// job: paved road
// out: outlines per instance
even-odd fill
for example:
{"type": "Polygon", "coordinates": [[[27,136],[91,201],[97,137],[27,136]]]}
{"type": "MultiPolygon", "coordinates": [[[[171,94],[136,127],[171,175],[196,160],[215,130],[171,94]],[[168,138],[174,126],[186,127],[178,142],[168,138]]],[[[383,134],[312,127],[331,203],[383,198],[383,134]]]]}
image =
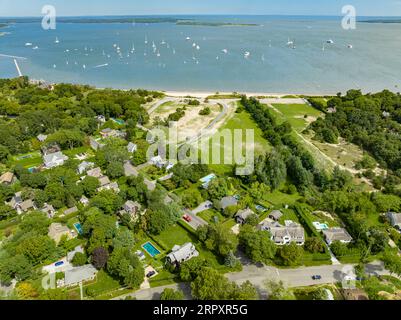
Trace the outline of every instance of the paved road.
{"type": "MultiPolygon", "coordinates": [[[[251,264],[243,266],[242,272],[230,273],[226,275],[228,279],[240,284],[248,280],[257,288],[262,299],[268,297],[264,288],[264,283],[267,279],[278,280],[282,280],[287,287],[296,287],[335,283],[343,280],[354,278],[353,271],[354,265],[349,264],[345,265],[331,265],[311,267],[303,267],[295,269],[279,269],[267,266],[258,266],[251,264]],[[312,280],[312,275],[322,275],[322,280],[312,280]]],[[[189,284],[181,283],[160,287],[140,290],[114,299],[123,299],[127,296],[131,296],[135,297],[139,300],[144,300],[159,299],[162,291],[166,288],[180,289],[184,291],[186,299],[191,299],[189,284]]],[[[388,271],[384,269],[383,264],[379,262],[374,262],[366,266],[366,273],[369,275],[389,275],[388,271]]]]}
{"type": "Polygon", "coordinates": [[[169,102],[174,102],[182,100],[182,98],[172,97],[166,97],[156,102],[153,106],[148,109],[148,113],[151,114],[154,112],[162,105],[169,102]]]}
{"type": "MultiPolygon", "coordinates": [[[[133,176],[137,177],[139,174],[138,168],[140,168],[140,165],[139,167],[135,167],[128,161],[124,163],[124,170],[125,176],[133,176]]],[[[156,186],[156,182],[150,180],[146,178],[144,178],[144,182],[149,190],[151,191],[155,190],[156,186]]],[[[150,164],[145,164],[141,166],[147,166],[150,164]]]]}
{"type": "MultiPolygon", "coordinates": [[[[227,277],[232,281],[240,283],[250,280],[257,288],[263,288],[263,284],[266,279],[281,280],[289,287],[295,287],[308,286],[322,284],[329,284],[346,280],[355,280],[355,275],[353,269],[354,265],[350,264],[342,265],[329,265],[310,267],[303,267],[295,269],[280,269],[267,266],[245,265],[241,272],[227,274],[227,277]],[[319,275],[323,278],[320,280],[313,280],[312,275],[319,275]]],[[[380,262],[377,262],[366,265],[366,273],[369,275],[388,275],[389,273],[380,262]]]]}

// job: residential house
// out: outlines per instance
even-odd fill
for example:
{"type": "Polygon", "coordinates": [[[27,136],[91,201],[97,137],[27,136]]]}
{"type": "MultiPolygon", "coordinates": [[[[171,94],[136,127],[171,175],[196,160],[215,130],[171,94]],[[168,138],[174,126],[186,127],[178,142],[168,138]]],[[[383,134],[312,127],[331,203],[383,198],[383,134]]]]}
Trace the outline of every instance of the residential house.
{"type": "Polygon", "coordinates": [[[109,184],[110,184],[110,179],[106,176],[102,176],[97,180],[99,180],[100,186],[101,187],[105,186],[109,184]]]}
{"type": "Polygon", "coordinates": [[[60,150],[59,152],[51,153],[44,155],[43,158],[45,167],[49,169],[52,168],[62,165],[63,165],[66,160],[68,160],[68,157],[64,155],[60,150]]]}
{"type": "Polygon", "coordinates": [[[43,208],[40,210],[45,213],[49,219],[53,218],[55,215],[56,211],[53,206],[46,203],[45,203],[43,208]]]}
{"type": "Polygon", "coordinates": [[[94,280],[97,274],[98,270],[90,264],[82,266],[78,267],[75,267],[65,272],[65,286],[70,287],[70,286],[74,286],[80,284],[81,282],[85,282],[94,280]]]}
{"type": "Polygon", "coordinates": [[[1,184],[10,185],[16,180],[15,175],[11,172],[6,172],[0,176],[0,182],[1,184]]]}
{"type": "Polygon", "coordinates": [[[68,239],[70,239],[74,238],[75,234],[71,232],[69,228],[68,227],[63,225],[60,223],[52,223],[49,227],[48,236],[52,239],[58,244],[63,236],[67,236],[68,239]]]}
{"type": "Polygon", "coordinates": [[[61,149],[59,145],[55,143],[48,145],[42,147],[41,150],[42,154],[45,155],[46,155],[59,152],[61,151],[61,149]]]}
{"type": "Polygon", "coordinates": [[[80,200],[80,203],[85,206],[89,205],[89,199],[87,197],[83,196],[82,196],[80,200]]]}
{"type": "Polygon", "coordinates": [[[238,205],[238,201],[236,197],[230,196],[228,196],[221,199],[219,204],[220,208],[224,210],[226,208],[231,206],[235,206],[238,205]]]}
{"type": "Polygon", "coordinates": [[[119,211],[121,215],[125,214],[129,214],[132,220],[136,220],[138,217],[138,212],[140,211],[141,207],[141,205],[137,202],[136,202],[129,200],[128,202],[127,200],[123,206],[123,210],[119,211]]]}
{"type": "Polygon", "coordinates": [[[78,166],[77,171],[79,175],[81,175],[85,173],[88,170],[94,167],[95,164],[92,162],[82,161],[78,166]]]}
{"type": "Polygon", "coordinates": [[[96,120],[102,124],[104,124],[106,121],[106,117],[103,115],[98,115],[97,117],[96,115],[96,120]]]}
{"type": "Polygon", "coordinates": [[[95,138],[91,137],[89,139],[89,143],[92,149],[96,151],[102,149],[105,145],[105,144],[98,142],[95,138]]]}
{"type": "Polygon", "coordinates": [[[199,252],[196,250],[195,246],[191,243],[185,243],[184,245],[180,246],[177,245],[173,247],[172,252],[166,256],[166,261],[172,265],[178,266],[182,263],[191,259],[191,258],[199,256],[199,252]]]}
{"type": "Polygon", "coordinates": [[[119,130],[111,129],[112,128],[107,128],[100,131],[100,136],[101,134],[102,138],[110,138],[115,137],[113,138],[120,137],[124,137],[125,135],[125,133],[119,130]]]}
{"type": "Polygon", "coordinates": [[[100,167],[98,167],[87,171],[87,175],[92,177],[99,178],[103,176],[102,172],[100,167]]]}
{"type": "Polygon", "coordinates": [[[164,160],[163,159],[160,155],[153,157],[150,159],[150,163],[155,166],[159,168],[163,168],[166,164],[167,162],[164,160]]]}
{"type": "Polygon", "coordinates": [[[283,213],[279,210],[273,210],[269,215],[268,217],[273,220],[275,221],[279,221],[279,220],[283,215],[283,213]]]}
{"type": "Polygon", "coordinates": [[[327,244],[330,245],[335,241],[339,241],[346,244],[352,242],[353,239],[346,229],[342,228],[330,228],[326,230],[321,231],[323,232],[324,237],[327,244]]]}
{"type": "Polygon", "coordinates": [[[10,206],[15,209],[17,206],[19,204],[23,202],[22,197],[22,192],[20,191],[16,193],[15,194],[12,198],[8,204],[10,206]]]}
{"type": "Polygon", "coordinates": [[[37,137],[38,141],[43,142],[47,139],[47,135],[41,134],[40,133],[37,137]]]}
{"type": "Polygon", "coordinates": [[[401,231],[401,213],[389,212],[387,213],[387,217],[391,225],[392,226],[400,231],[401,231]]]}
{"type": "Polygon", "coordinates": [[[133,152],[137,151],[137,145],[131,142],[130,141],[127,147],[128,152],[131,153],[135,153],[133,152]]]}
{"type": "Polygon", "coordinates": [[[200,182],[202,182],[202,187],[205,189],[207,189],[209,185],[209,184],[212,180],[217,178],[218,177],[214,174],[210,174],[200,179],[200,182]]]}
{"type": "Polygon", "coordinates": [[[236,222],[240,224],[244,224],[246,222],[247,218],[255,214],[251,209],[248,208],[244,210],[239,210],[236,214],[235,216],[236,222]]]}
{"type": "Polygon", "coordinates": [[[113,182],[106,184],[102,186],[97,189],[98,192],[105,190],[112,190],[117,193],[121,192],[120,191],[119,187],[117,182],[113,182]]]}
{"type": "Polygon", "coordinates": [[[18,215],[31,210],[36,210],[37,208],[34,203],[33,200],[29,199],[23,201],[22,196],[22,192],[17,192],[8,204],[10,206],[17,211],[18,215]]]}
{"type": "Polygon", "coordinates": [[[271,240],[275,242],[278,245],[285,245],[294,242],[298,245],[303,245],[305,242],[305,232],[302,226],[296,223],[292,222],[285,226],[281,225],[277,222],[270,222],[266,220],[260,224],[259,227],[261,230],[268,231],[271,235],[271,240]]]}

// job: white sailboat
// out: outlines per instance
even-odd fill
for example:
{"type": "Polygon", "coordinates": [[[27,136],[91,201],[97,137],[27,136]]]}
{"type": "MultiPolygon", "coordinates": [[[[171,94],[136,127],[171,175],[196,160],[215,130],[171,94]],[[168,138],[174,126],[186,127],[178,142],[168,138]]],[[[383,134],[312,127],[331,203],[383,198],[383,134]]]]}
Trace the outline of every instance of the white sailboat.
{"type": "Polygon", "coordinates": [[[244,57],[247,59],[250,57],[251,53],[247,51],[244,53],[244,57]]]}
{"type": "Polygon", "coordinates": [[[24,44],[26,45],[24,46],[32,46],[32,43],[28,42],[24,44]]]}
{"type": "Polygon", "coordinates": [[[353,47],[353,45],[352,44],[348,44],[347,47],[348,49],[352,49],[353,47]]]}
{"type": "Polygon", "coordinates": [[[55,43],[58,44],[60,42],[58,38],[56,37],[55,43]]]}
{"type": "Polygon", "coordinates": [[[143,43],[148,44],[148,40],[146,35],[145,38],[145,42],[143,43]]]}
{"type": "Polygon", "coordinates": [[[36,46],[31,49],[36,50],[40,47],[36,46]]]}
{"type": "Polygon", "coordinates": [[[186,37],[186,41],[190,41],[192,39],[190,37],[186,37]]]}
{"type": "Polygon", "coordinates": [[[223,49],[222,51],[225,55],[226,53],[227,55],[228,51],[227,49],[223,49]]]}

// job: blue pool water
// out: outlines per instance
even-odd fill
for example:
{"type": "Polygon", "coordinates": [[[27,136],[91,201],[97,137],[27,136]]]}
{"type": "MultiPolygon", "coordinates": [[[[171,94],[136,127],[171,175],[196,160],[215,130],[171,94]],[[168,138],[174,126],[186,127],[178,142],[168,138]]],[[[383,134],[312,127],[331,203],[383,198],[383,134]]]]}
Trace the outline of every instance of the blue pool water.
{"type": "Polygon", "coordinates": [[[82,227],[80,223],[75,223],[74,226],[80,235],[84,234],[83,233],[82,227]]]}
{"type": "Polygon", "coordinates": [[[148,242],[142,245],[142,246],[145,251],[150,255],[153,257],[154,257],[159,254],[160,254],[160,251],[155,248],[150,242],[148,242]]]}
{"type": "Polygon", "coordinates": [[[124,125],[126,123],[122,120],[120,119],[116,119],[112,118],[110,119],[120,125],[124,125]]]}

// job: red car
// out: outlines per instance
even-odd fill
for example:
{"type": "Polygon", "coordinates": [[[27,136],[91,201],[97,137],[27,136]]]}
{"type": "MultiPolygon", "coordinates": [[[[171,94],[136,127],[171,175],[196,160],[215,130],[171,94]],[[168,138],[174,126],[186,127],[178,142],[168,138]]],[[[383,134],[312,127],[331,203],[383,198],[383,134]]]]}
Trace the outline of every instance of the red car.
{"type": "Polygon", "coordinates": [[[186,221],[189,222],[193,221],[192,220],[192,219],[189,215],[185,214],[182,218],[186,221]]]}

